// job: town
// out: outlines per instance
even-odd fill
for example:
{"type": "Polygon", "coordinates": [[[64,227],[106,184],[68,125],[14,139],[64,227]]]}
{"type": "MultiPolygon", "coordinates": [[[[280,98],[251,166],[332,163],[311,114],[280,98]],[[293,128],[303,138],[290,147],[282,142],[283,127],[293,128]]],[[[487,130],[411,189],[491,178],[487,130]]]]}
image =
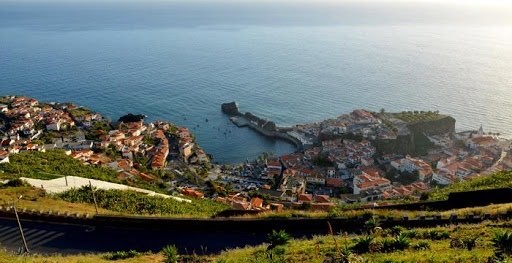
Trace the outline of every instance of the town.
{"type": "Polygon", "coordinates": [[[280,156],[265,152],[255,160],[239,164],[213,164],[210,157],[196,142],[189,129],[164,121],[144,122],[145,115],[126,114],[113,123],[97,112],[69,103],[43,103],[31,98],[20,96],[7,96],[0,99],[0,163],[9,162],[9,156],[25,151],[40,151],[63,150],[72,158],[79,160],[85,165],[109,167],[117,172],[117,179],[124,182],[143,181],[149,183],[164,185],[166,193],[180,194],[194,198],[207,198],[230,205],[233,210],[260,212],[270,210],[297,209],[329,211],[335,205],[356,203],[376,205],[394,200],[422,200],[431,189],[512,168],[511,142],[494,133],[486,133],[482,127],[474,131],[455,132],[455,119],[435,111],[412,111],[389,113],[382,108],[379,113],[361,109],[325,121],[282,128],[271,125],[278,132],[285,134],[282,138],[292,138],[299,146],[296,152],[280,156]]]}

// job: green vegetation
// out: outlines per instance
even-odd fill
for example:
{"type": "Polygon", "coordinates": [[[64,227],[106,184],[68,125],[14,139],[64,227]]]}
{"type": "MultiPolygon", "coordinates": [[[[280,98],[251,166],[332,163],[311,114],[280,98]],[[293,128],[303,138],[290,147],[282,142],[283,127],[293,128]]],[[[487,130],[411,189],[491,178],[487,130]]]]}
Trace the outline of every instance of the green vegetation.
{"type": "MultiPolygon", "coordinates": [[[[178,216],[203,217],[210,217],[228,208],[229,206],[206,199],[194,199],[191,203],[178,201],[171,198],[166,198],[155,196],[148,196],[144,194],[131,191],[113,190],[106,190],[96,189],[95,193],[97,201],[99,207],[113,211],[134,215],[155,215],[178,216]]],[[[93,196],[90,187],[86,186],[78,189],[72,189],[55,196],[61,199],[73,203],[81,203],[94,204],[93,196]]]]}
{"type": "MultiPolygon", "coordinates": [[[[408,230],[400,229],[384,229],[380,232],[369,235],[355,236],[344,234],[337,235],[331,234],[324,236],[317,236],[311,239],[292,240],[287,246],[283,256],[285,262],[493,262],[488,260],[493,257],[494,231],[501,231],[509,226],[509,222],[502,222],[497,224],[493,222],[485,222],[481,224],[452,226],[433,228],[421,228],[408,230]],[[448,235],[466,240],[471,247],[467,246],[463,248],[450,247],[451,238],[429,240],[427,233],[448,233],[448,235]],[[413,237],[407,236],[403,231],[416,231],[417,235],[413,237]],[[475,236],[479,236],[479,242],[468,242],[475,236]],[[402,231],[397,235],[396,230],[402,231]]],[[[217,262],[272,262],[255,260],[265,249],[265,245],[261,246],[232,250],[221,253],[217,258],[217,262]]],[[[503,258],[508,259],[506,254],[503,258]]]]}
{"type": "MultiPolygon", "coordinates": [[[[117,172],[107,167],[88,165],[84,165],[79,161],[67,156],[63,150],[50,150],[45,152],[24,152],[10,156],[10,163],[6,163],[0,164],[0,171],[4,171],[0,174],[0,178],[7,179],[15,179],[21,177],[33,178],[46,180],[61,177],[64,175],[69,176],[76,176],[117,183],[124,183],[117,179],[117,172]]],[[[164,189],[158,184],[153,184],[140,180],[133,182],[126,182],[133,186],[148,189],[159,192],[164,192],[164,189]]]]}
{"type": "Polygon", "coordinates": [[[269,234],[268,233],[267,239],[270,244],[267,250],[269,250],[279,246],[283,246],[289,243],[291,236],[288,234],[283,230],[278,231],[274,230],[269,234]]]}
{"type": "Polygon", "coordinates": [[[112,252],[107,254],[103,256],[104,259],[113,261],[117,260],[121,260],[126,259],[138,257],[141,255],[140,253],[134,250],[131,250],[127,251],[122,251],[112,252]]]}
{"type": "Polygon", "coordinates": [[[172,245],[166,245],[162,250],[162,254],[163,254],[165,258],[164,262],[167,263],[174,263],[178,262],[179,254],[177,249],[176,246],[172,245]]]}
{"type": "Polygon", "coordinates": [[[334,166],[334,164],[333,162],[329,160],[328,156],[323,154],[319,154],[317,157],[312,160],[313,164],[317,166],[326,167],[330,167],[334,166]]]}
{"type": "Polygon", "coordinates": [[[72,116],[76,118],[79,117],[92,113],[94,113],[92,111],[86,108],[82,107],[79,107],[69,110],[68,111],[72,116]]]}
{"type": "Polygon", "coordinates": [[[440,188],[430,192],[429,196],[430,200],[444,200],[448,198],[449,193],[454,192],[470,191],[477,190],[499,188],[512,187],[512,171],[503,171],[491,175],[479,177],[468,181],[459,182],[448,186],[443,188],[440,188]]]}
{"type": "Polygon", "coordinates": [[[439,114],[439,112],[437,111],[404,111],[402,112],[393,114],[394,117],[399,119],[408,123],[413,123],[427,121],[431,121],[440,119],[446,116],[439,114]]]}
{"type": "MultiPolygon", "coordinates": [[[[19,263],[89,263],[107,263],[112,262],[110,257],[113,253],[99,254],[90,254],[68,255],[42,255],[34,254],[19,256],[10,253],[6,251],[0,249],[0,262],[19,263]]],[[[129,258],[119,259],[115,262],[132,263],[146,263],[163,262],[161,254],[145,253],[139,253],[139,255],[134,257],[129,258]]],[[[132,252],[115,252],[119,255],[124,254],[128,255],[132,252]]]]}
{"type": "Polygon", "coordinates": [[[112,128],[111,124],[107,121],[101,120],[99,121],[92,121],[91,126],[86,133],[85,136],[86,139],[91,140],[99,141],[100,136],[107,134],[112,128]]]}
{"type": "Polygon", "coordinates": [[[310,262],[314,263],[329,262],[458,262],[508,262],[512,254],[512,234],[509,229],[512,221],[486,221],[479,224],[454,225],[432,228],[416,228],[407,230],[400,227],[395,227],[378,231],[369,235],[350,235],[346,233],[336,234],[326,226],[327,234],[323,236],[315,236],[311,238],[295,239],[281,238],[287,235],[284,231],[273,231],[269,236],[268,243],[277,244],[271,254],[268,249],[268,244],[223,251],[219,254],[210,256],[188,255],[179,255],[177,248],[173,245],[166,246],[161,253],[156,254],[131,252],[119,252],[96,255],[56,256],[45,256],[35,255],[15,256],[0,250],[0,262],[106,262],[117,259],[121,262],[212,262],[232,263],[285,262],[310,262]],[[429,233],[447,233],[449,238],[429,238],[429,233]]]}
{"type": "MultiPolygon", "coordinates": [[[[95,210],[94,205],[82,203],[70,203],[62,200],[56,199],[46,193],[44,190],[25,185],[17,186],[0,185],[0,205],[4,206],[8,206],[21,195],[24,197],[17,201],[17,206],[20,210],[24,209],[40,211],[40,210],[47,211],[77,213],[95,215],[95,210]]],[[[107,214],[118,214],[115,212],[100,208],[98,213],[107,214]]]]}
{"type": "Polygon", "coordinates": [[[1,177],[8,179],[23,177],[42,179],[52,179],[60,176],[58,175],[77,176],[118,183],[116,172],[110,168],[90,166],[84,165],[79,161],[67,156],[63,150],[52,150],[45,152],[24,152],[10,156],[10,163],[6,163],[0,164],[0,170],[4,171],[1,177]]]}

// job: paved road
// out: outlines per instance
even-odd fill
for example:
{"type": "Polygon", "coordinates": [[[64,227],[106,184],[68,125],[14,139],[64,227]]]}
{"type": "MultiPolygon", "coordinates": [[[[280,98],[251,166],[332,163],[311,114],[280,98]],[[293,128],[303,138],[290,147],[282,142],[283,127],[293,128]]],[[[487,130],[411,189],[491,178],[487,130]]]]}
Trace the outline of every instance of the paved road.
{"type": "MultiPolygon", "coordinates": [[[[174,244],[179,248],[182,253],[217,253],[227,248],[242,247],[246,245],[254,245],[261,244],[265,239],[265,233],[253,234],[232,232],[228,233],[220,232],[213,229],[207,233],[202,232],[191,232],[161,229],[157,230],[129,230],[118,228],[96,228],[87,226],[28,221],[22,221],[23,227],[30,252],[47,254],[51,253],[70,254],[92,252],[103,252],[135,249],[139,251],[160,251],[165,245],[174,244]]],[[[15,220],[10,218],[0,218],[0,246],[14,252],[23,246],[15,220]]]]}

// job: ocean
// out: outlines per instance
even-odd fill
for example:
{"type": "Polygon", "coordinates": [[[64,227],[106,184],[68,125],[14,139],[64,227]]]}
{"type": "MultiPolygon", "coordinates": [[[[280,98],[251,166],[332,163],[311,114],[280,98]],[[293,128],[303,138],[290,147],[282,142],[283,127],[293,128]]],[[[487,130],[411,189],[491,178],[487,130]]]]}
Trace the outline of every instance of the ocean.
{"type": "Polygon", "coordinates": [[[352,3],[334,4],[251,2],[131,2],[85,3],[5,2],[0,1],[0,95],[15,94],[31,96],[43,101],[70,101],[97,111],[114,120],[127,113],[146,114],[149,120],[166,120],[191,128],[200,145],[220,163],[233,163],[255,158],[263,152],[272,152],[277,155],[293,152],[293,146],[285,142],[266,138],[246,128],[237,129],[219,109],[222,102],[238,101],[241,109],[272,120],[283,126],[323,120],[360,108],[392,111],[415,110],[437,110],[455,117],[457,130],[478,129],[482,124],[486,131],[499,133],[506,137],[512,137],[512,8],[491,7],[467,7],[427,4],[362,4],[352,3]]]}

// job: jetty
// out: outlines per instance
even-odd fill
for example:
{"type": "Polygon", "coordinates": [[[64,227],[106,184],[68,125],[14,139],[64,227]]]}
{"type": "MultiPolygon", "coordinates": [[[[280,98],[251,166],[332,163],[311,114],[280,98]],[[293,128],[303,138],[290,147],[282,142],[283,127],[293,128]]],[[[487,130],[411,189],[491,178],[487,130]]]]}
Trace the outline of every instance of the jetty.
{"type": "Polygon", "coordinates": [[[249,112],[244,113],[240,112],[238,104],[235,102],[231,102],[227,103],[222,103],[221,108],[222,112],[230,117],[230,121],[238,127],[248,127],[267,137],[276,139],[280,139],[285,140],[295,145],[298,150],[302,150],[304,147],[303,143],[298,139],[292,136],[287,132],[291,128],[283,128],[279,127],[272,121],[261,118],[249,112]]]}

